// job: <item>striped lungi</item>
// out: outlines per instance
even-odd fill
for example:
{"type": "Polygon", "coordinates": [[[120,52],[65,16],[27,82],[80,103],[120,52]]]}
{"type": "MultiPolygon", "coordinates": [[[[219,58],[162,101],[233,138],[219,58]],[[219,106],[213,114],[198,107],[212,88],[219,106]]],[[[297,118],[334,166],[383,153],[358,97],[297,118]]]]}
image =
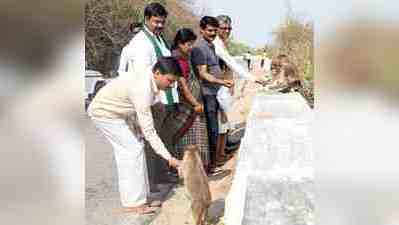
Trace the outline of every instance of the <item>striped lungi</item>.
{"type": "Polygon", "coordinates": [[[177,158],[182,159],[184,152],[184,150],[185,146],[194,144],[195,145],[199,146],[200,150],[200,155],[203,163],[206,167],[209,163],[209,152],[208,137],[207,130],[206,119],[204,114],[202,114],[197,116],[192,125],[187,131],[180,139],[177,143],[176,146],[177,158]]]}

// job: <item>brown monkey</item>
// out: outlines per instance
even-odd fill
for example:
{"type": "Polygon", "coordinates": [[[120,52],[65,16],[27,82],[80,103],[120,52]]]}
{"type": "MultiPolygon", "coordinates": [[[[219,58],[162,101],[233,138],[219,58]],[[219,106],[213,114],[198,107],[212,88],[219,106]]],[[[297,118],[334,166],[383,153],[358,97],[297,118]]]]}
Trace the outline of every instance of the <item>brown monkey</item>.
{"type": "Polygon", "coordinates": [[[208,182],[208,179],[203,166],[199,153],[199,147],[195,145],[188,145],[185,149],[181,171],[184,180],[184,184],[186,192],[191,198],[191,208],[195,224],[196,225],[204,225],[207,214],[207,211],[211,203],[211,195],[208,182]]]}

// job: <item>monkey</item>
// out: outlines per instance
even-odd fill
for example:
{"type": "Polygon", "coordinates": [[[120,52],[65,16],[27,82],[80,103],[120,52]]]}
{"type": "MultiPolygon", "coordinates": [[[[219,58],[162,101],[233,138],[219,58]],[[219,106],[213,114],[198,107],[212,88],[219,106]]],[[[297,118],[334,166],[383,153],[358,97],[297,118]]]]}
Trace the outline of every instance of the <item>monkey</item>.
{"type": "Polygon", "coordinates": [[[195,145],[189,145],[185,148],[181,170],[181,174],[184,180],[184,184],[185,190],[191,199],[191,206],[192,214],[194,219],[195,225],[205,225],[205,221],[207,216],[208,209],[211,203],[211,195],[209,186],[208,182],[208,178],[205,172],[199,153],[199,147],[195,145]]]}

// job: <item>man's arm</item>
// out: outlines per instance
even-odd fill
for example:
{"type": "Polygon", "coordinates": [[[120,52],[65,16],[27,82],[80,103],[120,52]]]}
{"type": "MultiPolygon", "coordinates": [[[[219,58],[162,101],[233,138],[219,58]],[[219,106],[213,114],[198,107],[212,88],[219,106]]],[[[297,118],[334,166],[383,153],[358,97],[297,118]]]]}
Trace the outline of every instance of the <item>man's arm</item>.
{"type": "Polygon", "coordinates": [[[125,46],[122,50],[121,52],[119,65],[118,70],[119,75],[120,75],[125,72],[127,72],[126,67],[127,69],[128,59],[127,53],[128,49],[128,46],[125,46]]]}
{"type": "Polygon", "coordinates": [[[150,81],[148,78],[147,80],[143,79],[133,84],[129,91],[129,99],[133,104],[137,114],[138,123],[145,138],[150,144],[156,153],[166,160],[170,161],[172,157],[162,141],[156,132],[154,125],[153,118],[151,110],[151,104],[154,96],[151,92],[150,81]]]}
{"type": "Polygon", "coordinates": [[[255,76],[246,71],[239,63],[237,63],[235,59],[230,55],[225,47],[223,42],[219,39],[215,39],[214,43],[217,56],[223,60],[228,66],[229,68],[238,74],[240,78],[247,79],[253,82],[257,81],[256,80],[255,76]]]}
{"type": "Polygon", "coordinates": [[[199,47],[197,47],[192,50],[191,56],[191,60],[194,67],[195,66],[198,72],[199,78],[207,81],[211,83],[223,85],[229,87],[233,86],[233,82],[219,79],[216,78],[207,72],[206,57],[205,55],[199,47]]]}
{"type": "Polygon", "coordinates": [[[211,83],[223,85],[226,85],[226,81],[224,80],[218,79],[213,76],[207,72],[207,65],[198,65],[197,67],[198,73],[200,78],[207,81],[211,83]]]}

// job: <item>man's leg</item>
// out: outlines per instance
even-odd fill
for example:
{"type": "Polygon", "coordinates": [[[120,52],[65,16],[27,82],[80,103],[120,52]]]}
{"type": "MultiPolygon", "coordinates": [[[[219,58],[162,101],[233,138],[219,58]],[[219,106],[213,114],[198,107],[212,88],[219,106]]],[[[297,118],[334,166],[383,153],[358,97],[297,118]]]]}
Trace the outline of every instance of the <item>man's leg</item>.
{"type": "Polygon", "coordinates": [[[113,146],[114,154],[117,167],[119,189],[122,206],[126,208],[133,208],[142,207],[147,201],[147,197],[149,194],[149,187],[148,176],[143,143],[138,141],[133,134],[126,123],[122,120],[113,122],[106,122],[95,120],[93,120],[98,129],[101,130],[104,135],[113,146]]]}
{"type": "Polygon", "coordinates": [[[216,97],[216,95],[204,95],[204,104],[205,112],[207,123],[209,144],[210,158],[210,169],[214,169],[216,166],[216,149],[218,134],[218,110],[219,106],[216,97]]]}
{"type": "Polygon", "coordinates": [[[226,141],[227,133],[222,133],[218,135],[217,152],[217,162],[224,162],[225,157],[225,153],[226,141]]]}
{"type": "Polygon", "coordinates": [[[225,150],[227,133],[229,128],[229,122],[228,122],[226,113],[221,110],[219,110],[218,117],[219,115],[219,120],[218,118],[219,124],[219,131],[216,152],[216,158],[217,164],[224,162],[225,156],[225,150]]]}

